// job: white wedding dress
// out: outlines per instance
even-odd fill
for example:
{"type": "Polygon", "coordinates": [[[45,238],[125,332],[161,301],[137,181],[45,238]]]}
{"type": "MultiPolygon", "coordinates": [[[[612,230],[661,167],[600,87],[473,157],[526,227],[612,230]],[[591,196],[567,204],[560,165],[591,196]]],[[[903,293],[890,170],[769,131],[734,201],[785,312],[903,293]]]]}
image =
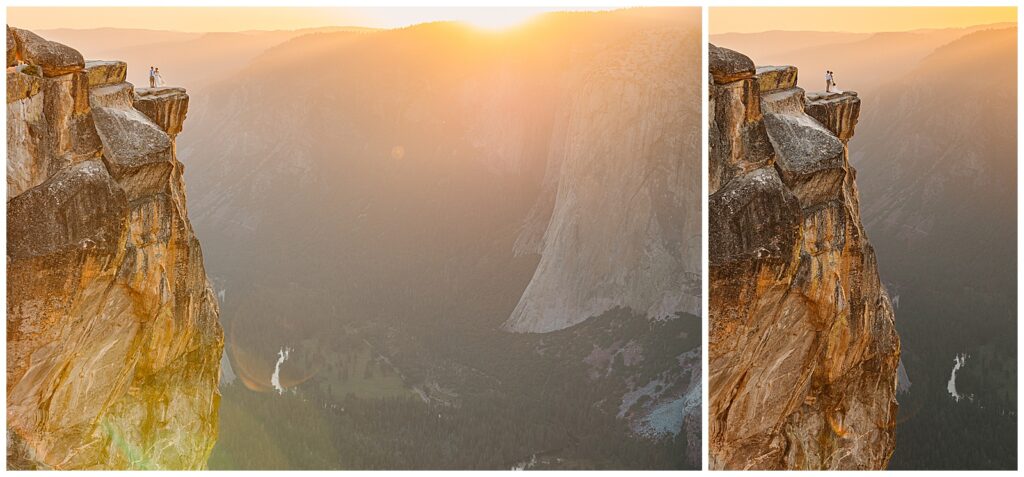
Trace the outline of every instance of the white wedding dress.
{"type": "Polygon", "coordinates": [[[154,77],[155,79],[155,85],[158,87],[162,87],[166,85],[166,84],[160,73],[155,73],[154,77]]]}
{"type": "Polygon", "coordinates": [[[834,81],[835,80],[830,78],[828,81],[831,83],[829,90],[829,92],[838,94],[842,94],[844,91],[838,88],[835,83],[834,81]]]}

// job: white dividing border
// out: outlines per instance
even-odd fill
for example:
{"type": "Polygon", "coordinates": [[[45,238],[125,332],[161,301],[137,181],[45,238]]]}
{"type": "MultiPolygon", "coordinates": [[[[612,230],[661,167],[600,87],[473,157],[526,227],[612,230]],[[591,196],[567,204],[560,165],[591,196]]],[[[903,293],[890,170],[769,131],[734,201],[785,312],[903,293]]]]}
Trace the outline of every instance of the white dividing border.
{"type": "Polygon", "coordinates": [[[702,470],[707,471],[709,467],[709,439],[708,435],[709,417],[709,361],[708,354],[709,332],[709,269],[708,215],[709,179],[709,148],[708,144],[710,115],[709,108],[709,100],[710,90],[708,82],[709,72],[708,56],[709,32],[709,8],[702,8],[702,17],[701,74],[700,78],[702,95],[701,100],[702,157],[701,164],[701,210],[702,222],[701,237],[702,245],[701,249],[702,279],[701,291],[702,309],[701,317],[704,321],[701,325],[702,337],[701,347],[702,351],[702,402],[701,406],[702,418],[702,470]]]}

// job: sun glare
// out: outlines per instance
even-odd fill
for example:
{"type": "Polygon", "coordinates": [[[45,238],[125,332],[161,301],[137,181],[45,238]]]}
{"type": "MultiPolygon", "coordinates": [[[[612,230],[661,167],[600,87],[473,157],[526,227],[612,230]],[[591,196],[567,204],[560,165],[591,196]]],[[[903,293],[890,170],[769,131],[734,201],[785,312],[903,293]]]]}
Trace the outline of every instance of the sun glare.
{"type": "Polygon", "coordinates": [[[515,8],[513,9],[504,9],[494,8],[481,11],[472,11],[470,15],[467,15],[464,21],[476,27],[489,30],[503,30],[518,26],[527,22],[542,13],[541,11],[530,9],[515,8]]]}

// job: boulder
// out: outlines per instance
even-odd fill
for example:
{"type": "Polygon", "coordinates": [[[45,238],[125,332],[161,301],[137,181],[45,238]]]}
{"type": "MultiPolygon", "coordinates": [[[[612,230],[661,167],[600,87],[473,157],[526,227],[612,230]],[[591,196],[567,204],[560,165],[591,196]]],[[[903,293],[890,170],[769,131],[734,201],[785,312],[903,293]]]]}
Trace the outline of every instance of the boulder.
{"type": "Polygon", "coordinates": [[[709,70],[717,84],[724,84],[739,80],[753,77],[755,73],[755,67],[753,61],[748,57],[735,51],[709,44],[709,62],[708,60],[709,70]]]}
{"type": "Polygon", "coordinates": [[[796,67],[792,66],[762,66],[756,68],[756,75],[760,91],[764,93],[796,87],[798,76],[798,72],[796,67]]]}
{"type": "Polygon", "coordinates": [[[112,61],[90,60],[85,62],[85,69],[88,76],[88,84],[90,88],[114,84],[124,82],[126,78],[127,66],[125,62],[119,61],[112,61]]]}
{"type": "Polygon", "coordinates": [[[861,103],[856,92],[849,91],[841,93],[814,93],[807,96],[804,109],[807,114],[815,119],[844,142],[852,138],[855,132],[855,127],[858,120],[861,103]]]}
{"type": "Polygon", "coordinates": [[[777,154],[775,165],[783,181],[799,199],[802,207],[808,207],[833,198],[839,193],[845,173],[844,147],[841,141],[808,117],[783,114],[767,113],[764,118],[766,129],[777,154]]]}
{"type": "Polygon", "coordinates": [[[16,46],[16,57],[27,63],[40,66],[44,76],[49,77],[59,76],[82,70],[85,65],[84,58],[77,50],[62,44],[44,39],[29,31],[10,27],[16,46]]]}
{"type": "Polygon", "coordinates": [[[709,247],[709,261],[714,264],[721,264],[746,258],[789,257],[798,240],[801,215],[798,201],[782,182],[773,168],[759,168],[743,176],[735,178],[724,187],[709,197],[708,239],[709,247]]]}
{"type": "Polygon", "coordinates": [[[41,183],[62,168],[74,163],[97,157],[101,144],[90,116],[84,71],[50,78],[39,76],[41,68],[35,65],[20,65],[8,71],[8,96],[7,128],[8,138],[7,146],[8,198],[13,197],[41,183]]]}
{"type": "Polygon", "coordinates": [[[746,173],[756,168],[771,164],[774,159],[774,153],[762,120],[761,106],[758,96],[756,82],[751,78],[720,85],[712,84],[708,86],[714,97],[714,101],[709,101],[709,151],[709,168],[710,174],[709,189],[712,194],[732,178],[746,173]]]}
{"type": "Polygon", "coordinates": [[[160,87],[156,88],[137,88],[133,106],[151,119],[173,138],[181,131],[187,112],[189,97],[184,88],[174,87],[160,87]]]}
{"type": "Polygon", "coordinates": [[[126,110],[99,107],[93,110],[95,125],[103,146],[103,156],[113,176],[128,192],[129,200],[134,200],[147,195],[164,191],[168,186],[168,178],[174,166],[170,139],[166,133],[144,115],[134,110],[126,110]]]}
{"type": "Polygon", "coordinates": [[[111,108],[127,110],[133,107],[134,90],[132,84],[127,82],[123,82],[115,84],[91,88],[89,91],[89,103],[92,108],[111,108]]]}
{"type": "Polygon", "coordinates": [[[48,255],[70,249],[107,250],[112,256],[118,248],[127,215],[127,202],[124,192],[110,176],[102,163],[97,160],[89,160],[72,165],[55,174],[42,184],[12,199],[8,204],[8,256],[12,259],[18,259],[48,255]]]}
{"type": "Polygon", "coordinates": [[[787,89],[773,91],[767,94],[762,93],[761,100],[761,105],[762,111],[769,113],[798,115],[802,115],[804,111],[805,94],[802,88],[795,87],[787,89]]]}

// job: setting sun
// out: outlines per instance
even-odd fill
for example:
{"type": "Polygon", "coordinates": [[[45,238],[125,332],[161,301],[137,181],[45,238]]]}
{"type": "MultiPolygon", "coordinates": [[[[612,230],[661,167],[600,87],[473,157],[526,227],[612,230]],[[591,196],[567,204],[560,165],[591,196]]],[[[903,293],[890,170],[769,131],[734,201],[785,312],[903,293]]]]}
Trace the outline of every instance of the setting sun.
{"type": "Polygon", "coordinates": [[[9,22],[31,29],[64,28],[136,28],[192,32],[215,31],[280,30],[334,26],[356,26],[374,28],[399,28],[422,23],[441,21],[454,21],[467,23],[483,29],[499,30],[519,25],[543,13],[562,9],[539,7],[487,7],[465,8],[437,7],[387,8],[362,7],[340,8],[308,7],[298,8],[263,7],[235,8],[210,7],[78,8],[16,7],[8,9],[9,22]]]}
{"type": "Polygon", "coordinates": [[[541,9],[535,9],[517,8],[515,9],[490,9],[477,11],[466,17],[464,21],[480,28],[492,30],[501,30],[517,26],[527,22],[543,12],[541,9]]]}

